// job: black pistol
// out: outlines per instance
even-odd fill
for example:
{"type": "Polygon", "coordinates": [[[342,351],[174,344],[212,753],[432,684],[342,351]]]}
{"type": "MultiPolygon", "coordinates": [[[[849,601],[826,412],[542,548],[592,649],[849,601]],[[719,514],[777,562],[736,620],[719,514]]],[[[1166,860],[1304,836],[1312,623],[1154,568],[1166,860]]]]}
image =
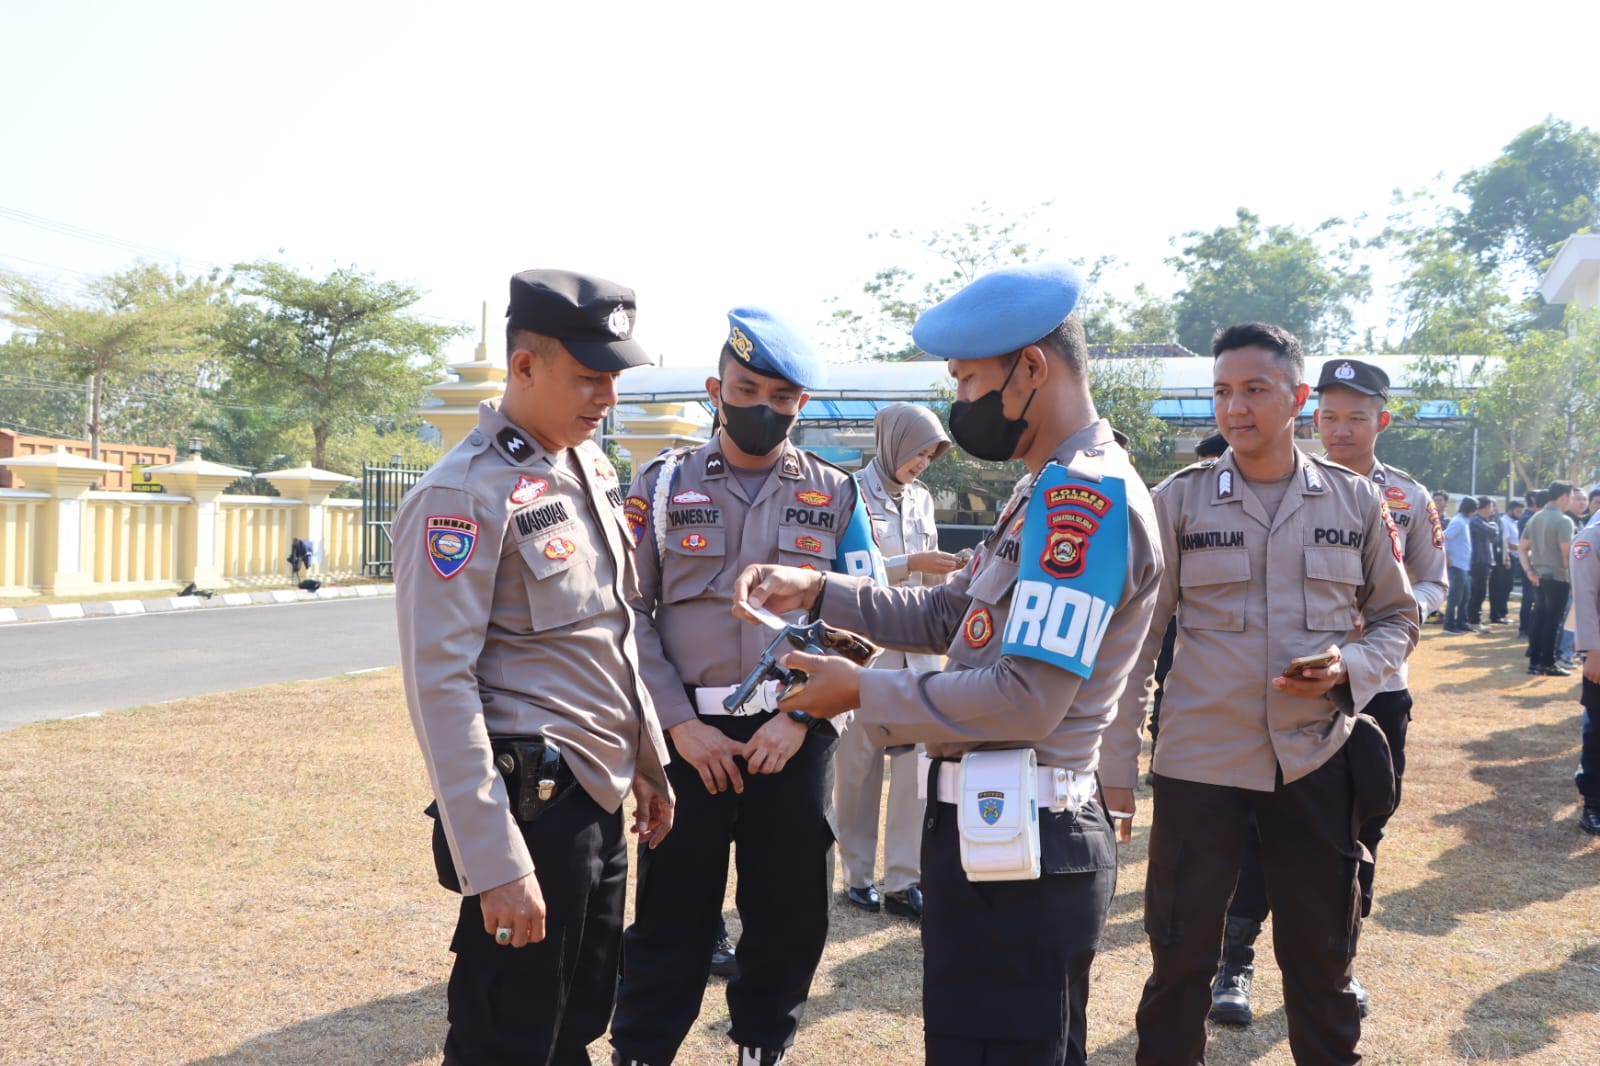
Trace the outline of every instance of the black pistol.
{"type": "Polygon", "coordinates": [[[770,679],[780,682],[779,699],[795,694],[803,688],[807,677],[803,670],[783,668],[778,661],[791,648],[819,655],[840,654],[861,666],[867,666],[881,651],[879,647],[855,633],[818,621],[808,624],[788,624],[778,631],[752,670],[733,693],[723,700],[724,708],[733,714],[739,714],[761,685],[770,679]]]}

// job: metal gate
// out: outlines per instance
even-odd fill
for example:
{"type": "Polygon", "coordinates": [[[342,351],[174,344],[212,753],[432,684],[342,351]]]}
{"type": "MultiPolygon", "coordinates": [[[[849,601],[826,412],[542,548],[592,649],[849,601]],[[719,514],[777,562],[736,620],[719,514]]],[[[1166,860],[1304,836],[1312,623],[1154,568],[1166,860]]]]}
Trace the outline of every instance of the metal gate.
{"type": "Polygon", "coordinates": [[[402,497],[426,472],[426,468],[411,468],[396,466],[365,466],[363,470],[362,517],[362,573],[369,576],[392,577],[393,549],[391,530],[394,514],[402,497]]]}

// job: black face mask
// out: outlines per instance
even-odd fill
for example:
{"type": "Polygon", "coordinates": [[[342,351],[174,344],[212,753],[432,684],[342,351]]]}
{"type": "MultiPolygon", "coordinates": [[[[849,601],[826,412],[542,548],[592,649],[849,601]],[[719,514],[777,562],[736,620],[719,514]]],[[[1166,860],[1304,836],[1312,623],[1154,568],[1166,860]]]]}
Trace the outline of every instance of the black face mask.
{"type": "Polygon", "coordinates": [[[719,412],[723,430],[740,450],[751,456],[764,456],[770,454],[784,442],[798,418],[798,414],[783,415],[766,405],[736,406],[723,401],[719,412]]]}
{"type": "Polygon", "coordinates": [[[1018,441],[1029,423],[1023,418],[1037,391],[1032,392],[1017,419],[1008,419],[1004,414],[1003,391],[1022,360],[1019,355],[1000,387],[985,394],[976,401],[957,401],[951,404],[950,427],[955,443],[972,456],[982,460],[1002,462],[1013,458],[1018,441]]]}

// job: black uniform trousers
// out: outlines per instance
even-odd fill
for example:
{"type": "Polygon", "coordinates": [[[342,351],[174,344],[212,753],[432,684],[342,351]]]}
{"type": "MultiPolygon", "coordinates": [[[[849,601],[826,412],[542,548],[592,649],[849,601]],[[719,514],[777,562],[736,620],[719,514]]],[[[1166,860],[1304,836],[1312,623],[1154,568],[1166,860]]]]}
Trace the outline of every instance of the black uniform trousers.
{"type": "Polygon", "coordinates": [[[542,941],[519,948],[498,944],[484,928],[479,896],[464,896],[451,948],[456,956],[447,991],[449,1028],[444,1047],[444,1066],[589,1066],[588,1045],[604,1036],[614,1003],[627,875],[627,851],[620,812],[607,812],[579,787],[573,786],[535,820],[521,825],[546,907],[546,934],[542,941]]]}
{"type": "MultiPolygon", "coordinates": [[[[1586,807],[1600,811],[1600,685],[1585,678],[1582,683],[1581,702],[1583,709],[1581,732],[1580,765],[1573,779],[1586,807]]],[[[1591,651],[1587,655],[1600,655],[1600,651],[1591,651]]]]}
{"type": "Polygon", "coordinates": [[[927,1066],[1079,1066],[1086,1062],[1086,1018],[1090,966],[1097,951],[1116,886],[1116,842],[1111,824],[1100,802],[1092,800],[1076,813],[1040,809],[1041,878],[1017,881],[969,881],[962,866],[955,805],[929,802],[922,841],[924,983],[923,1010],[927,1066]]]}
{"type": "Polygon", "coordinates": [[[1136,1016],[1139,1066],[1189,1066],[1204,1061],[1207,1014],[1211,1006],[1210,981],[1216,970],[1227,905],[1235,885],[1252,812],[1259,832],[1268,893],[1275,916],[1275,952],[1282,975],[1291,1051],[1297,1066],[1356,1063],[1360,1024],[1357,1000],[1348,987],[1360,927],[1353,789],[1344,749],[1307,776],[1265,792],[1156,776],[1145,902],[1145,922],[1154,962],[1136,1016]]]}
{"type": "MultiPolygon", "coordinates": [[[[1377,722],[1388,741],[1395,774],[1395,797],[1397,811],[1402,792],[1405,767],[1405,748],[1413,704],[1409,689],[1377,694],[1363,710],[1377,722]]],[[[1259,837],[1253,833],[1247,837],[1236,890],[1228,911],[1228,916],[1247,918],[1258,923],[1265,921],[1270,910],[1262,864],[1259,837]]],[[[1385,835],[1385,828],[1394,812],[1367,820],[1362,825],[1357,839],[1367,850],[1361,859],[1358,874],[1361,893],[1363,918],[1371,913],[1377,849],[1385,835]]]]}
{"type": "Polygon", "coordinates": [[[1542,576],[1538,587],[1532,629],[1530,634],[1528,656],[1532,667],[1553,667],[1570,596],[1570,583],[1542,576]]]}
{"type": "Polygon", "coordinates": [[[1513,561],[1513,568],[1521,590],[1519,613],[1519,633],[1525,636],[1530,634],[1537,593],[1519,559],[1513,561]]]}
{"type": "MultiPolygon", "coordinates": [[[[709,794],[693,766],[674,752],[667,770],[677,798],[674,829],[655,850],[640,847],[635,922],[624,934],[622,977],[611,1040],[623,1057],[658,1066],[670,1063],[700,1012],[727,884],[730,843],[734,849],[737,874],[736,903],[742,924],[736,973],[727,986],[731,1038],[741,1046],[775,1049],[791,1047],[826,940],[832,883],[832,832],[830,825],[835,734],[814,729],[778,775],[743,773],[744,791],[709,794]]],[[[772,714],[701,719],[740,742],[747,741],[772,714]]]]}
{"type": "Polygon", "coordinates": [[[1489,613],[1491,622],[1509,618],[1509,598],[1515,579],[1514,568],[1518,565],[1514,560],[1510,566],[1495,566],[1489,577],[1489,613]]]}
{"type": "Polygon", "coordinates": [[[1483,623],[1482,611],[1483,604],[1489,590],[1491,572],[1493,568],[1492,564],[1474,564],[1470,572],[1470,587],[1467,608],[1467,623],[1476,626],[1483,623]]]}

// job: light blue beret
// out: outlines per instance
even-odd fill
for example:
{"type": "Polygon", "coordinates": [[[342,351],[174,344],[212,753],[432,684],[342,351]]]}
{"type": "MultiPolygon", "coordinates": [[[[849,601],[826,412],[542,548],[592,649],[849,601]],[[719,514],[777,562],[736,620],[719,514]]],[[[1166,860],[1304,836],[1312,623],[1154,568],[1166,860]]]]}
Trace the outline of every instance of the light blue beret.
{"type": "Polygon", "coordinates": [[[757,373],[780,378],[806,389],[821,387],[827,381],[827,364],[821,353],[797,324],[769,308],[758,306],[743,306],[729,311],[729,334],[725,343],[740,361],[757,373]]]}
{"type": "Polygon", "coordinates": [[[913,340],[922,351],[943,359],[987,358],[1016,351],[1045,337],[1075,309],[1084,285],[1078,269],[1066,263],[1037,263],[1005,268],[985,275],[921,314],[913,327],[913,340]]]}

